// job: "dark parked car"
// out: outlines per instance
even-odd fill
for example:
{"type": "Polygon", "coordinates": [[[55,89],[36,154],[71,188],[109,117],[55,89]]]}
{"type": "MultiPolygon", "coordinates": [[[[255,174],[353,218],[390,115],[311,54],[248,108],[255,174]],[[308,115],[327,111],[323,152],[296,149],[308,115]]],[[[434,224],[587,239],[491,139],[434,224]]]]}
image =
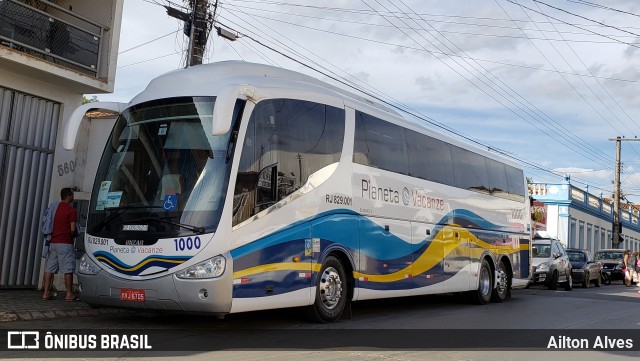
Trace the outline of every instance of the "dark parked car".
{"type": "Polygon", "coordinates": [[[610,274],[612,280],[624,280],[624,277],[622,273],[623,263],[624,251],[620,249],[603,249],[596,251],[594,256],[594,260],[602,263],[603,267],[603,272],[610,274]]]}
{"type": "Polygon", "coordinates": [[[539,232],[534,235],[532,242],[532,264],[533,268],[531,284],[543,284],[549,289],[553,290],[557,289],[558,284],[562,283],[564,288],[568,291],[572,289],[573,284],[571,266],[564,247],[559,240],[548,236],[545,232],[539,232]]]}
{"type": "Polygon", "coordinates": [[[569,258],[571,264],[573,281],[577,283],[581,283],[584,288],[589,287],[590,283],[593,281],[596,287],[600,287],[602,281],[601,277],[602,263],[594,261],[589,251],[580,249],[567,249],[566,252],[569,258]]]}

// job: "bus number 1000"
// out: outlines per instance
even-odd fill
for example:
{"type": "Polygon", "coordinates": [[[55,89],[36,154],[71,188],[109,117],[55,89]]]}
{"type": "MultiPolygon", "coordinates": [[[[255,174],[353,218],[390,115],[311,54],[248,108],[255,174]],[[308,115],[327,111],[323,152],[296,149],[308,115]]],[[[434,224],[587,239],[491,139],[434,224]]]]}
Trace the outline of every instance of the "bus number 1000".
{"type": "Polygon", "coordinates": [[[185,238],[175,239],[174,240],[175,250],[178,251],[190,250],[195,249],[200,249],[201,245],[201,241],[199,237],[192,238],[190,237],[185,238]]]}

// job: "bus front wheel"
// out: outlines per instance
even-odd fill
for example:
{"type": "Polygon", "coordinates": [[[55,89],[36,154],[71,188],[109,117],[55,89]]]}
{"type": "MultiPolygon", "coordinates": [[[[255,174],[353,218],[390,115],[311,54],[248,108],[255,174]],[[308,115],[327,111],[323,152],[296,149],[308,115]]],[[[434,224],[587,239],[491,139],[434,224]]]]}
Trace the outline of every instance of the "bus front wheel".
{"type": "Polygon", "coordinates": [[[312,318],[316,321],[324,323],[334,322],[340,318],[345,308],[347,302],[348,284],[345,271],[343,266],[339,259],[334,256],[328,256],[323,263],[318,278],[316,286],[315,301],[310,311],[312,318]]]}

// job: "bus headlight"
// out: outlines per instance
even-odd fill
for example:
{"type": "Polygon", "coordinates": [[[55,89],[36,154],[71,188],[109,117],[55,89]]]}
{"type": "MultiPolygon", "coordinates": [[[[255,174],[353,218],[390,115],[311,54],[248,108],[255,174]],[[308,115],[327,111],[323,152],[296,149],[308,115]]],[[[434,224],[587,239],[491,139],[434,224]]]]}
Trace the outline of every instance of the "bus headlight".
{"type": "Polygon", "coordinates": [[[80,260],[78,272],[82,274],[91,275],[96,275],[100,269],[94,265],[88,258],[86,254],[82,256],[80,260]]]}
{"type": "Polygon", "coordinates": [[[224,272],[225,267],[226,263],[226,259],[221,255],[212,258],[187,268],[183,270],[176,273],[177,278],[189,279],[193,279],[212,278],[220,277],[224,272]]]}

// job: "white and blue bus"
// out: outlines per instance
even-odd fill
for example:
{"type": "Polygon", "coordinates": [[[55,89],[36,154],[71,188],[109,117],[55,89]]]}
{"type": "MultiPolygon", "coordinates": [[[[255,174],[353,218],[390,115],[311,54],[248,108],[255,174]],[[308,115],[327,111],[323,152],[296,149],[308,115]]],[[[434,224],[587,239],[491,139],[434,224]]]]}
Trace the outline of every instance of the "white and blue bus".
{"type": "Polygon", "coordinates": [[[512,287],[525,286],[529,275],[530,239],[529,205],[523,171],[516,164],[405,119],[389,109],[305,75],[273,67],[242,62],[223,62],[178,70],[159,77],[129,103],[91,103],[78,108],[66,124],[63,146],[71,150],[84,113],[91,108],[114,109],[120,114],[107,141],[97,172],[89,206],[84,255],[78,269],[80,297],[89,304],[122,307],[203,312],[219,315],[256,310],[306,306],[318,321],[335,322],[352,301],[380,298],[460,292],[466,292],[478,303],[507,301],[512,287]]]}

